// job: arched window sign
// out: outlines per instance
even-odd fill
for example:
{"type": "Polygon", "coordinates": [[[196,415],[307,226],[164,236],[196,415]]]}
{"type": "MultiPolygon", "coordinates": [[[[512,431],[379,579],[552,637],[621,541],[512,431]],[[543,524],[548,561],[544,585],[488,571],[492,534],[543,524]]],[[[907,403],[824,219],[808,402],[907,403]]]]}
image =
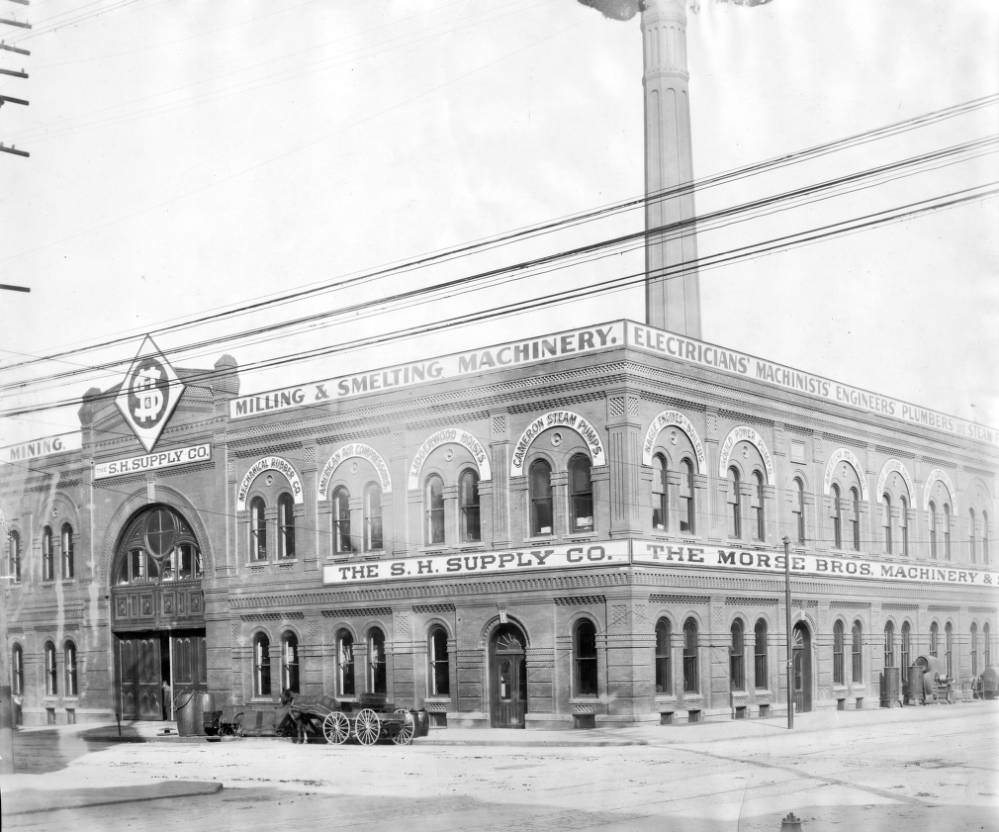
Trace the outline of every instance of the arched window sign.
{"type": "Polygon", "coordinates": [[[304,500],[302,483],[294,467],[285,459],[275,456],[262,458],[253,464],[246,473],[240,483],[237,493],[237,510],[241,511],[246,509],[246,499],[253,481],[262,474],[268,471],[276,471],[283,475],[290,485],[294,502],[299,505],[304,500]]]}
{"type": "Polygon", "coordinates": [[[911,500],[916,494],[914,482],[910,474],[903,464],[899,460],[891,459],[884,464],[878,477],[876,495],[883,495],[886,491],[887,482],[892,473],[896,473],[901,477],[908,491],[907,499],[911,500]]]}
{"type": "Polygon", "coordinates": [[[743,425],[732,428],[722,445],[720,454],[719,467],[719,477],[723,479],[727,477],[728,467],[732,452],[738,442],[745,441],[753,445],[760,454],[766,470],[767,478],[767,483],[772,485],[776,482],[775,471],[771,454],[761,435],[751,427],[743,425]]]}
{"type": "Polygon", "coordinates": [[[853,468],[861,488],[861,496],[864,501],[869,501],[869,494],[866,481],[863,475],[863,468],[855,454],[847,448],[838,448],[829,458],[827,462],[824,477],[824,494],[829,495],[835,474],[836,467],[842,462],[846,462],[853,468]]]}
{"type": "Polygon", "coordinates": [[[606,464],[605,454],[598,429],[579,414],[571,411],[560,410],[547,412],[533,420],[525,429],[515,444],[512,458],[510,476],[523,476],[527,453],[536,438],[547,429],[557,427],[574,431],[581,437],[587,446],[593,466],[601,466],[606,464]]]}
{"type": "Polygon", "coordinates": [[[687,417],[678,411],[672,410],[664,410],[654,417],[646,434],[643,446],[643,463],[648,466],[652,466],[652,458],[656,440],[659,434],[668,427],[677,427],[685,434],[693,447],[697,462],[698,473],[703,471],[705,463],[705,454],[702,442],[693,425],[687,417]]]}
{"type": "Polygon", "coordinates": [[[341,464],[352,458],[360,458],[369,462],[376,471],[383,494],[391,493],[392,489],[391,477],[388,465],[382,456],[372,447],[363,443],[350,443],[345,445],[332,454],[320,473],[317,498],[322,501],[327,499],[330,484],[334,473],[341,464]]]}
{"type": "Polygon", "coordinates": [[[491,481],[491,470],[488,453],[484,447],[474,435],[460,428],[448,427],[435,432],[422,443],[416,454],[410,467],[408,479],[408,488],[412,490],[420,487],[420,473],[426,460],[433,451],[444,444],[457,444],[463,446],[472,456],[479,469],[480,481],[491,481]]]}
{"type": "Polygon", "coordinates": [[[952,510],[956,513],[958,509],[956,497],[956,493],[953,483],[945,471],[939,468],[934,468],[927,477],[924,488],[924,511],[928,511],[932,491],[936,483],[939,482],[947,489],[952,510]]]}

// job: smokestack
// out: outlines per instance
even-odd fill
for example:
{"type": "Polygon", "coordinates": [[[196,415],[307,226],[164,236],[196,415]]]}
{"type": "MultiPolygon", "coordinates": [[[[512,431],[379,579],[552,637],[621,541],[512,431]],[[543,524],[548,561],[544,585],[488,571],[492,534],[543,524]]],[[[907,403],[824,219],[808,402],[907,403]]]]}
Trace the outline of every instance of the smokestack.
{"type": "Polygon", "coordinates": [[[693,219],[695,211],[692,190],[663,199],[657,199],[655,195],[693,180],[686,46],[686,0],[645,0],[641,7],[641,24],[644,60],[645,164],[646,196],[646,316],[648,325],[699,338],[701,334],[699,282],[696,266],[685,269],[682,264],[696,262],[697,254],[693,225],[667,235],[650,230],[693,219]]]}

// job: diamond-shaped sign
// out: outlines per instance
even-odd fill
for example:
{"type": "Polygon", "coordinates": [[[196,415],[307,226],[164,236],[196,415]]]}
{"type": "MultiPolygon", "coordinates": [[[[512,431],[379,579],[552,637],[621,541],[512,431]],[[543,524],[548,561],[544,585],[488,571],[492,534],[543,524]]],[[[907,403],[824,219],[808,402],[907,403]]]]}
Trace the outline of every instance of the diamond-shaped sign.
{"type": "Polygon", "coordinates": [[[138,438],[147,452],[151,452],[180,399],[185,387],[151,337],[147,335],[126,374],[120,391],[115,401],[124,418],[138,438]]]}

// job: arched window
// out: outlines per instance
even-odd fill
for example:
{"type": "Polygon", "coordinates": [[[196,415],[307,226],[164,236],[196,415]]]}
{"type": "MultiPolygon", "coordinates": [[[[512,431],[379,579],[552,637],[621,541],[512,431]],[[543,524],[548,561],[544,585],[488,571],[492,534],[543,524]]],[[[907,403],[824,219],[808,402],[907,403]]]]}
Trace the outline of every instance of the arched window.
{"type": "Polygon", "coordinates": [[[805,511],[804,484],[800,478],[793,479],[793,504],[792,508],[793,520],[797,544],[804,544],[806,540],[805,511]]]}
{"type": "Polygon", "coordinates": [[[65,695],[69,697],[77,697],[79,692],[78,683],[77,650],[74,642],[68,639],[64,645],[64,663],[65,685],[65,695]]]}
{"type": "Polygon", "coordinates": [[[368,634],[368,690],[373,693],[384,695],[387,691],[387,680],[385,646],[385,637],[383,631],[377,627],[372,627],[368,634]]]}
{"type": "Polygon", "coordinates": [[[987,565],[990,561],[989,542],[989,525],[987,512],[983,511],[982,514],[982,562],[987,565]]]}
{"type": "Polygon", "coordinates": [[[969,535],[968,539],[969,559],[971,563],[975,563],[977,555],[976,550],[976,518],[974,508],[969,509],[969,535]]]}
{"type": "Polygon", "coordinates": [[[336,694],[342,697],[353,697],[355,693],[354,652],[354,640],[352,634],[348,631],[344,629],[338,631],[336,638],[337,665],[336,674],[336,694]]]}
{"type": "Polygon", "coordinates": [[[657,694],[667,695],[672,693],[671,640],[671,625],[668,619],[660,618],[656,624],[655,633],[656,640],[655,653],[655,689],[657,694]]]}
{"type": "Polygon", "coordinates": [[[61,556],[62,578],[66,580],[74,578],[74,550],[73,531],[72,526],[68,523],[64,523],[61,528],[60,546],[61,550],[61,556]]]}
{"type": "Polygon", "coordinates": [[[21,583],[21,543],[18,531],[10,531],[8,538],[9,566],[9,576],[14,583],[21,583]]]}
{"type": "Polygon", "coordinates": [[[851,526],[851,534],[853,549],[858,552],[861,548],[860,527],[860,496],[857,488],[851,487],[850,491],[851,497],[851,516],[850,520],[851,526]]]}
{"type": "Polygon", "coordinates": [[[367,484],[364,491],[363,508],[364,534],[364,548],[367,552],[380,550],[384,547],[383,536],[382,503],[382,489],[378,483],[372,482],[367,484]]]}
{"type": "Polygon", "coordinates": [[[908,683],[911,660],[911,624],[907,621],[903,623],[901,630],[901,664],[900,671],[901,681],[904,686],[908,683]]]}
{"type": "Polygon", "coordinates": [[[853,625],[852,630],[852,682],[855,684],[861,683],[863,679],[863,649],[862,626],[860,621],[856,620],[853,625]]]}
{"type": "Polygon", "coordinates": [[[729,654],[730,662],[730,689],[741,691],[745,689],[745,682],[744,659],[745,655],[744,634],[744,626],[741,619],[736,619],[732,624],[730,630],[731,637],[729,654]]]}
{"type": "Polygon", "coordinates": [[[839,685],[845,684],[844,663],[844,624],[842,620],[837,620],[834,625],[833,636],[833,683],[839,685]]]}
{"type": "Polygon", "coordinates": [[[571,516],[571,531],[576,532],[583,532],[592,531],[594,527],[593,512],[593,501],[591,471],[591,460],[584,454],[576,454],[570,460],[568,470],[570,504],[571,516]]]}
{"type": "Polygon", "coordinates": [[[553,534],[553,504],[551,480],[551,468],[547,462],[539,459],[533,462],[529,470],[529,488],[531,536],[541,536],[553,534]]]}
{"type": "Polygon", "coordinates": [[[695,693],[699,691],[698,627],[695,619],[691,617],[686,620],[684,624],[683,672],[684,680],[684,691],[695,693]]]}
{"type": "Polygon", "coordinates": [[[11,656],[11,677],[12,693],[15,696],[23,696],[24,690],[24,673],[23,650],[20,644],[15,644],[12,649],[11,656]]]}
{"type": "Polygon", "coordinates": [[[929,641],[929,654],[933,656],[938,656],[938,647],[939,627],[936,621],[931,623],[929,641]]]}
{"type": "Polygon", "coordinates": [[[983,659],[984,667],[988,667],[992,665],[990,632],[990,626],[987,621],[983,626],[983,659]]]}
{"type": "Polygon", "coordinates": [[[296,693],[300,692],[299,644],[297,636],[291,632],[285,632],[282,637],[282,692],[286,690],[296,693]]]}
{"type": "Polygon", "coordinates": [[[271,696],[270,653],[269,637],[264,633],[259,633],[254,637],[253,644],[254,666],[254,695],[258,697],[271,696]]]}
{"type": "Polygon", "coordinates": [[[58,681],[56,655],[56,650],[54,645],[51,641],[47,641],[44,646],[45,666],[45,692],[47,696],[56,696],[58,693],[58,681]]]}
{"type": "Polygon", "coordinates": [[[165,581],[201,579],[202,573],[202,560],[195,535],[181,515],[163,506],[153,506],[137,515],[128,525],[119,545],[125,555],[118,561],[114,580],[119,585],[165,581]]]}
{"type": "Polygon", "coordinates": [[[42,577],[43,581],[50,581],[54,580],[53,544],[53,536],[52,529],[47,525],[43,528],[42,539],[42,577]]]}
{"type": "Polygon", "coordinates": [[[598,679],[596,629],[592,621],[584,619],[575,624],[573,640],[575,665],[574,692],[575,696],[596,696],[598,692],[598,679]]]}
{"type": "Polygon", "coordinates": [[[892,528],[891,507],[891,499],[889,493],[884,493],[882,501],[882,523],[885,552],[889,554],[893,554],[892,528]]]}
{"type": "Polygon", "coordinates": [[[895,643],[895,632],[893,622],[889,621],[885,623],[884,634],[884,668],[891,668],[895,666],[895,643]]]}
{"type": "Polygon", "coordinates": [[[252,499],[250,505],[250,555],[252,560],[267,560],[267,542],[265,504],[262,497],[257,496],[252,499]]]}
{"type": "Polygon", "coordinates": [[[425,485],[425,545],[439,545],[445,543],[444,502],[444,487],[442,478],[435,474],[427,478],[425,485]]]}
{"type": "Polygon", "coordinates": [[[906,499],[903,495],[900,499],[899,513],[900,533],[901,555],[905,556],[909,556],[909,538],[908,515],[908,504],[906,499]]]}
{"type": "Polygon", "coordinates": [[[740,476],[738,471],[734,466],[728,469],[728,494],[729,516],[729,536],[733,539],[741,539],[742,534],[741,517],[742,512],[740,486],[740,476]]]}
{"type": "Polygon", "coordinates": [[[756,689],[768,689],[768,629],[766,621],[761,618],[756,622],[754,630],[755,639],[754,646],[754,685],[756,689]]]}
{"type": "Polygon", "coordinates": [[[668,465],[665,457],[661,454],[656,454],[653,458],[653,471],[651,489],[652,513],[652,528],[657,531],[668,532],[668,465]]]}
{"type": "Polygon", "coordinates": [[[937,558],[937,512],[935,503],[930,501],[928,507],[929,515],[928,519],[929,523],[929,532],[930,554],[931,558],[937,558]]]}
{"type": "Polygon", "coordinates": [[[460,538],[462,542],[481,542],[480,498],[479,491],[479,474],[471,469],[467,469],[462,472],[459,482],[460,538]]]}
{"type": "Polygon", "coordinates": [[[334,554],[346,554],[352,552],[350,525],[350,497],[349,492],[345,487],[341,486],[335,489],[332,500],[332,529],[334,554]]]}
{"type": "Polygon", "coordinates": [[[429,681],[429,695],[434,696],[449,696],[450,690],[450,670],[448,648],[448,636],[446,630],[440,625],[431,628],[429,635],[428,653],[429,669],[428,677],[429,681]]]}
{"type": "Polygon", "coordinates": [[[948,561],[951,560],[951,513],[949,503],[943,503],[943,541],[944,559],[948,561]]]}
{"type": "Polygon", "coordinates": [[[842,506],[840,489],[838,485],[834,483],[831,487],[832,510],[833,530],[833,539],[834,547],[838,549],[842,547],[842,506]]]}
{"type": "Polygon", "coordinates": [[[758,541],[765,541],[765,506],[764,479],[762,474],[758,471],[753,471],[753,478],[754,482],[753,493],[751,499],[751,506],[754,514],[755,538],[758,541]]]}
{"type": "Polygon", "coordinates": [[[680,465],[680,485],[679,496],[680,532],[693,534],[695,530],[695,509],[694,473],[693,462],[688,458],[682,458],[680,465]]]}
{"type": "Polygon", "coordinates": [[[971,669],[972,677],[978,677],[978,631],[976,623],[972,623],[970,629],[970,647],[971,669]]]}
{"type": "Polygon", "coordinates": [[[951,622],[947,622],[945,626],[945,660],[947,676],[950,680],[954,678],[952,661],[953,657],[953,627],[951,622]]]}
{"type": "Polygon", "coordinates": [[[294,502],[290,493],[282,493],[279,497],[277,502],[278,516],[278,557],[283,558],[294,558],[296,553],[294,510],[294,502]]]}

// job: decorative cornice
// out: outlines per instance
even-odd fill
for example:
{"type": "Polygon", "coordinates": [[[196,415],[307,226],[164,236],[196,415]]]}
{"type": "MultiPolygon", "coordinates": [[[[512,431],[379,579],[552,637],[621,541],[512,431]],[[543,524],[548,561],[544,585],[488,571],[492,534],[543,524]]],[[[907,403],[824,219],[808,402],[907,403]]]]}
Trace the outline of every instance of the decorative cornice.
{"type": "Polygon", "coordinates": [[[566,606],[587,605],[602,604],[606,603],[606,596],[602,595],[585,595],[587,596],[557,597],[552,599],[556,606],[566,606]]]}

